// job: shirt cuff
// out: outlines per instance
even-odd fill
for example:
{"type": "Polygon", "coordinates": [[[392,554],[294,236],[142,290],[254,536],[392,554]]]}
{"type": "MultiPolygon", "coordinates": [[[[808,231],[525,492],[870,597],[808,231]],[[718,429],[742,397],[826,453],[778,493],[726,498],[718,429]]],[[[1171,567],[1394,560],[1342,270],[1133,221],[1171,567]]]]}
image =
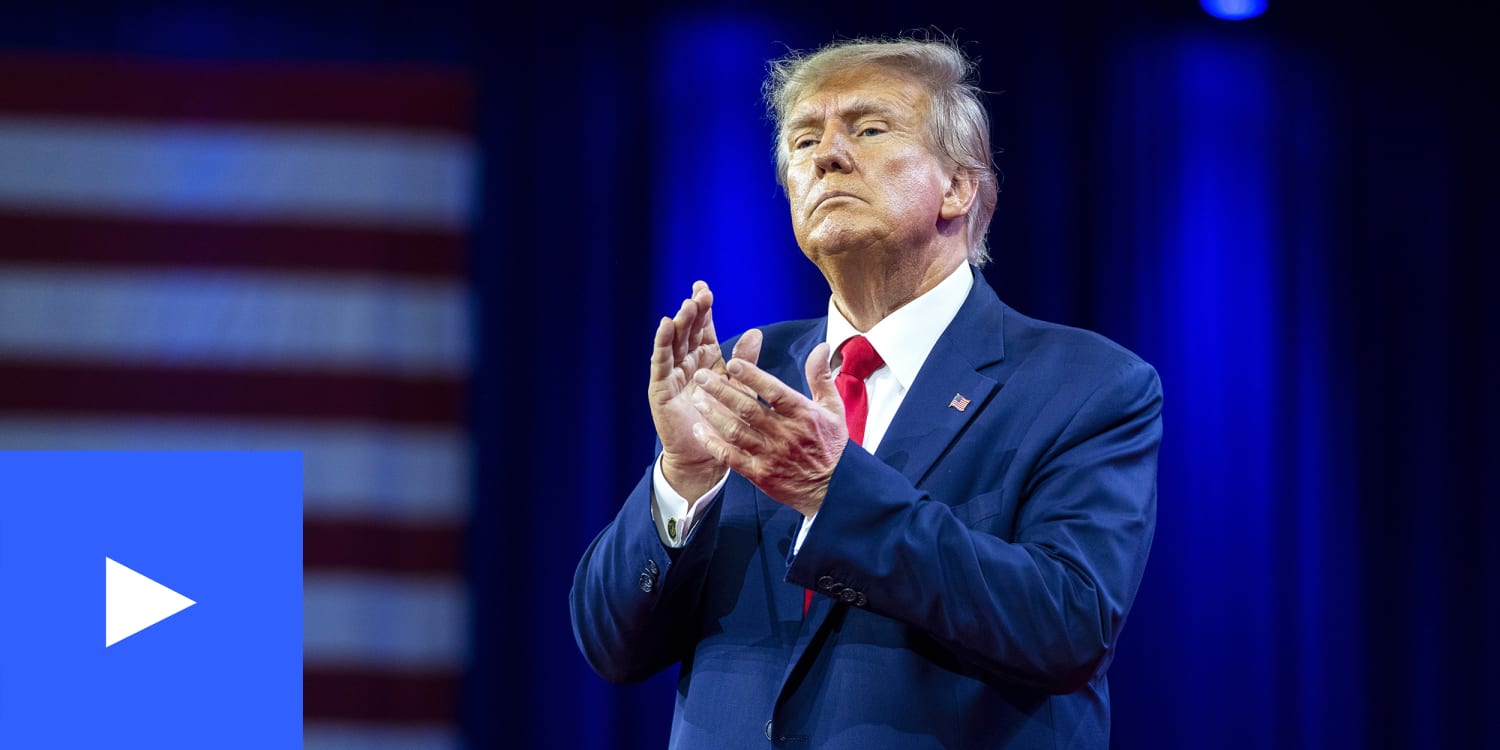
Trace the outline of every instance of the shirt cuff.
{"type": "Polygon", "coordinates": [[[792,554],[794,556],[799,552],[802,545],[807,536],[810,529],[818,514],[815,512],[811,517],[804,517],[796,538],[794,542],[792,554]]]}
{"type": "Polygon", "coordinates": [[[662,543],[667,547],[676,548],[683,546],[697,520],[705,509],[722,489],[727,481],[728,470],[711,489],[690,506],[687,500],[677,493],[666,480],[662,467],[661,457],[659,455],[653,470],[653,493],[652,514],[662,543]]]}

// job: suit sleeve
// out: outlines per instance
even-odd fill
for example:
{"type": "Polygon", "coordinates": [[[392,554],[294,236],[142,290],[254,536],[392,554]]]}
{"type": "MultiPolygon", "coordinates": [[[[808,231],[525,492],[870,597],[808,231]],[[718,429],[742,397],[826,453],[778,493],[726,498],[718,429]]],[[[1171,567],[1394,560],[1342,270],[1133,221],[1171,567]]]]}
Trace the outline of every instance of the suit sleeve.
{"type": "Polygon", "coordinates": [[[588,662],[603,678],[616,683],[639,682],[680,660],[692,648],[697,608],[715,540],[721,498],[716,498],[695,525],[682,548],[668,548],[661,539],[651,513],[653,476],[649,470],[623,505],[616,518],[595,538],[579,562],[570,594],[570,610],[575,639],[588,662]]]}
{"type": "Polygon", "coordinates": [[[970,663],[1005,680],[1056,693],[1072,692],[1090,680],[1109,659],[1142,576],[1155,524],[1156,461],[1161,432],[1161,388],[1154,369],[1134,359],[1087,395],[1030,472],[1015,515],[962,522],[948,505],[931,500],[901,473],[852,445],[837,465],[816,524],[788,569],[788,580],[920,628],[970,663]]]}

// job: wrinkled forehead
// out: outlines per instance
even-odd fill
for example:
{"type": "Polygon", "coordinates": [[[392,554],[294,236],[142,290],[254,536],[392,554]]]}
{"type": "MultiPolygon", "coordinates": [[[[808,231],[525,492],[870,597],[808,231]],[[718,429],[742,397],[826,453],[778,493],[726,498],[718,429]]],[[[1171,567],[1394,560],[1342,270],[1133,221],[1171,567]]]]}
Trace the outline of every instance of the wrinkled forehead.
{"type": "Polygon", "coordinates": [[[925,118],[930,97],[925,87],[913,75],[886,66],[868,65],[836,72],[811,83],[801,97],[789,108],[783,130],[787,131],[820,123],[831,117],[847,119],[873,114],[899,119],[914,124],[925,118]]]}

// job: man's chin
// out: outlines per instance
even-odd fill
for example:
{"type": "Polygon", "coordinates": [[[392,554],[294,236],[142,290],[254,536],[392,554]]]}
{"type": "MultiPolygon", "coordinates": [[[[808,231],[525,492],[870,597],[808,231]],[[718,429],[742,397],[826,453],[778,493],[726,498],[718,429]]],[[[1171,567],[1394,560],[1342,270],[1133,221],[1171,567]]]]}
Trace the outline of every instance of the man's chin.
{"type": "Polygon", "coordinates": [[[836,258],[857,253],[871,244],[875,240],[876,233],[865,227],[851,226],[829,226],[827,222],[806,238],[802,244],[804,252],[816,262],[820,258],[836,258]]]}

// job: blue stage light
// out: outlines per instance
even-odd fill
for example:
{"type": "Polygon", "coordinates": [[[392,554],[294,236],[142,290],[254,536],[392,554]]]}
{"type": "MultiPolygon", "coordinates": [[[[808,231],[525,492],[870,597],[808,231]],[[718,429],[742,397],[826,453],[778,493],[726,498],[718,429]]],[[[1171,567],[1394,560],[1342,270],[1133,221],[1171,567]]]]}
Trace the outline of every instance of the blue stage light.
{"type": "Polygon", "coordinates": [[[1205,11],[1219,19],[1237,21],[1256,17],[1264,13],[1267,7],[1267,0],[1200,0],[1201,5],[1205,11]]]}

